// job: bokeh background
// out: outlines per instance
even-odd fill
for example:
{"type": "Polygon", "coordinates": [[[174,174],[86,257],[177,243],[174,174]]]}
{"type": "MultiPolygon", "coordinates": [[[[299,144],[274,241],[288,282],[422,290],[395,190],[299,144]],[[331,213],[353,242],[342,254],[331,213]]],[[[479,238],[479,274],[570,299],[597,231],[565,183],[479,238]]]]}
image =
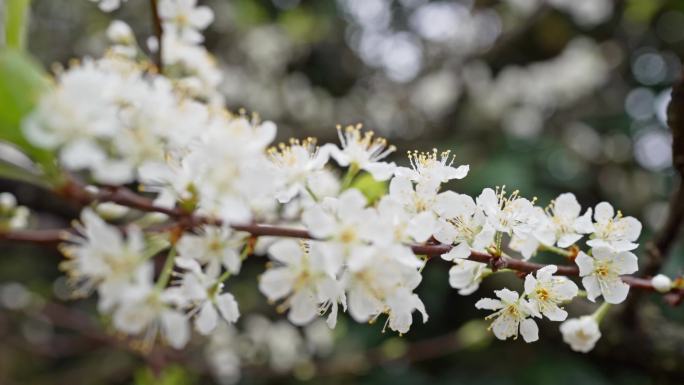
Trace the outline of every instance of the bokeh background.
{"type": "MultiPolygon", "coordinates": [[[[443,0],[200,0],[213,8],[217,19],[207,32],[206,44],[225,74],[221,88],[230,109],[244,108],[278,124],[280,138],[315,136],[322,142],[336,141],[335,125],[362,123],[398,146],[393,160],[405,164],[407,150],[451,150],[458,163],[472,166],[469,176],[449,187],[475,195],[484,187],[500,185],[546,202],[561,192],[572,191],[585,207],[606,200],[644,222],[643,245],[663,223],[674,178],[671,157],[671,136],[665,114],[672,84],[679,78],[684,47],[684,2],[673,0],[443,0]]],[[[429,263],[419,290],[430,315],[429,324],[416,324],[406,336],[381,332],[384,320],[372,325],[357,325],[345,317],[331,336],[316,327],[300,330],[289,327],[256,290],[255,277],[262,271],[264,259],[254,258],[229,288],[240,300],[241,312],[266,314],[270,320],[242,317],[240,338],[227,332],[225,340],[206,345],[200,340],[184,352],[150,360],[120,346],[121,339],[101,337],[107,321],[94,318],[94,300],[67,301],[67,290],[57,268],[59,255],[39,248],[0,245],[0,384],[197,384],[232,383],[237,377],[230,368],[234,360],[220,349],[222,343],[243,349],[242,383],[381,384],[679,384],[684,382],[684,309],[667,307],[657,295],[646,296],[629,315],[617,306],[602,324],[603,337],[592,354],[573,353],[561,340],[556,323],[543,322],[540,342],[494,341],[473,302],[502,284],[520,288],[521,280],[508,274],[485,282],[471,297],[461,297],[447,285],[447,264],[429,263]]],[[[88,0],[33,0],[28,49],[48,68],[76,57],[101,54],[106,48],[105,29],[114,17],[130,22],[142,43],[152,32],[147,1],[129,0],[118,12],[103,14],[88,0]]],[[[21,203],[38,208],[41,227],[59,227],[78,215],[76,208],[28,185],[0,179],[0,190],[16,192],[21,203]]],[[[671,276],[682,273],[682,246],[676,246],[664,270],[671,276]]],[[[569,308],[572,315],[592,312],[592,304],[579,300],[569,308]]]]}

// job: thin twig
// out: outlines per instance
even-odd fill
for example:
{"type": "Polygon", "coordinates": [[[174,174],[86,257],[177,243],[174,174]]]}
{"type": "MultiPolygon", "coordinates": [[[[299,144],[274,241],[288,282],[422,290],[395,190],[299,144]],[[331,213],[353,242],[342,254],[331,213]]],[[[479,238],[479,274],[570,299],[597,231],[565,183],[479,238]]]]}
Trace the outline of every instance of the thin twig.
{"type": "Polygon", "coordinates": [[[155,36],[157,40],[157,50],[154,54],[154,61],[156,66],[159,73],[163,73],[163,34],[164,32],[162,23],[158,8],[157,0],[150,0],[150,5],[153,25],[155,36]]]}

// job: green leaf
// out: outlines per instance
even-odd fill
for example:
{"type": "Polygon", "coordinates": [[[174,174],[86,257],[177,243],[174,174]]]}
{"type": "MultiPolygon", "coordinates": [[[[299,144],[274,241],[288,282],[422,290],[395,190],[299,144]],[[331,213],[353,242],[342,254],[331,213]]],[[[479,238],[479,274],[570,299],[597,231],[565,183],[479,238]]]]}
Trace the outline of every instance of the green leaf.
{"type": "Polygon", "coordinates": [[[28,22],[30,0],[4,0],[6,1],[4,13],[5,17],[5,33],[6,45],[11,48],[22,50],[25,48],[26,33],[28,22]]]}
{"type": "Polygon", "coordinates": [[[369,173],[364,173],[354,179],[353,183],[351,185],[352,188],[355,188],[362,192],[369,202],[369,203],[373,203],[379,199],[383,196],[387,194],[388,187],[386,182],[382,182],[376,181],[369,173]]]}
{"type": "Polygon", "coordinates": [[[32,146],[24,137],[22,131],[22,121],[33,109],[40,95],[48,89],[49,83],[47,75],[33,59],[21,52],[13,49],[2,49],[0,53],[0,107],[0,139],[15,145],[38,164],[48,176],[56,176],[56,166],[54,160],[54,154],[50,151],[32,146]]]}

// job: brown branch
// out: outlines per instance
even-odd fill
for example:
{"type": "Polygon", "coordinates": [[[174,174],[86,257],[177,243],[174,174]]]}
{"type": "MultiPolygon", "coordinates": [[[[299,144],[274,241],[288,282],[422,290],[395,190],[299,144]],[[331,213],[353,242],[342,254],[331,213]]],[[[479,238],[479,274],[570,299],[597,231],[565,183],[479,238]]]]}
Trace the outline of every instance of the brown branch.
{"type": "Polygon", "coordinates": [[[157,40],[157,50],[154,54],[154,63],[156,66],[159,73],[163,73],[163,32],[164,32],[162,23],[158,8],[157,0],[150,0],[150,5],[155,36],[157,40]]]}
{"type": "MultiPolygon", "coordinates": [[[[26,243],[53,246],[68,239],[68,235],[74,229],[62,229],[58,230],[25,230],[10,232],[0,232],[0,241],[26,243]]],[[[487,253],[472,251],[468,260],[487,264],[495,270],[507,268],[522,273],[531,273],[548,265],[514,259],[509,257],[492,255],[487,253]]],[[[230,226],[235,230],[247,232],[255,236],[267,236],[288,237],[304,239],[316,239],[306,230],[278,226],[258,224],[236,225],[230,226]]],[[[426,245],[409,245],[415,254],[431,257],[442,255],[450,251],[453,246],[442,244],[426,245]]],[[[634,288],[650,291],[655,291],[649,279],[630,276],[622,276],[623,281],[634,288]]],[[[578,266],[568,265],[557,265],[558,269],[556,274],[566,276],[579,276],[578,266]]],[[[677,298],[684,297],[684,289],[674,289],[668,292],[679,297],[670,297],[670,303],[678,302],[677,298]]],[[[209,222],[199,217],[194,217],[188,214],[188,218],[201,224],[209,222]]],[[[162,231],[171,227],[164,226],[153,229],[157,231],[162,231]]],[[[221,221],[213,220],[212,225],[221,221]]]]}
{"type": "MultiPolygon", "coordinates": [[[[197,215],[179,208],[168,208],[156,206],[152,200],[123,187],[115,186],[105,186],[96,192],[91,192],[76,181],[71,180],[57,192],[64,197],[85,205],[95,202],[112,202],[146,212],[156,212],[165,214],[175,219],[182,228],[191,229],[206,224],[220,226],[225,224],[220,219],[197,215]]],[[[531,273],[547,265],[474,251],[473,250],[467,260],[488,264],[494,270],[507,268],[523,273],[531,273]]],[[[13,232],[0,232],[0,240],[34,243],[48,245],[59,243],[65,240],[65,234],[73,230],[26,230],[13,232]]],[[[231,225],[232,229],[249,233],[254,236],[269,236],[288,237],[304,239],[315,239],[308,231],[301,229],[261,224],[247,224],[243,225],[231,225]]],[[[451,250],[452,246],[444,244],[409,245],[415,254],[431,257],[442,255],[451,250]]],[[[655,290],[649,279],[630,276],[622,276],[623,281],[635,288],[650,291],[655,290]]],[[[573,265],[558,265],[557,275],[578,276],[579,272],[578,267],[573,265]]],[[[684,299],[684,289],[676,288],[669,292],[668,303],[677,304],[684,299]]],[[[156,230],[168,229],[168,226],[162,226],[156,230]]]]}

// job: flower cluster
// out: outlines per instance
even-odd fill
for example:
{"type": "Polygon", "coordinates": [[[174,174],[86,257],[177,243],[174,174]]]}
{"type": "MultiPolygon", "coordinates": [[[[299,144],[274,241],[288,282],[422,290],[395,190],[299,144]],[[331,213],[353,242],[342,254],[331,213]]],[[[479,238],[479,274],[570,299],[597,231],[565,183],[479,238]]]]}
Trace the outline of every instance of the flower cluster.
{"type": "MultiPolygon", "coordinates": [[[[140,337],[140,348],[148,348],[158,336],[177,349],[188,344],[192,327],[219,347],[230,343],[232,327],[242,315],[238,299],[226,290],[231,277],[240,274],[244,259],[263,250],[271,258],[258,283],[259,290],[296,326],[320,324],[319,316],[327,315],[327,325],[333,329],[341,312],[348,312],[356,322],[373,322],[386,315],[385,327],[400,333],[409,332],[416,310],[425,323],[429,312],[416,292],[428,256],[418,255],[414,246],[444,246],[441,258],[452,263],[448,283],[463,296],[475,292],[484,278],[495,273],[499,262],[515,260],[506,253],[517,251],[524,262],[541,252],[553,252],[576,263],[585,294],[554,265],[546,265],[525,276],[522,293],[506,288],[494,291],[497,299],[482,298],[474,306],[491,311],[492,329],[498,339],[522,337],[528,343],[540,338],[536,320],[564,321],[560,332],[575,351],[590,351],[600,336],[598,325],[608,305],[624,301],[630,288],[620,277],[638,270],[635,248],[642,228],[638,220],[615,211],[606,201],[584,211],[572,193],[561,194],[546,207],[504,188],[486,188],[476,197],[443,189],[444,184],[467,177],[468,165],[455,165],[451,152],[408,152],[408,168],[387,160],[396,148],[360,126],[337,127],[340,143],[319,145],[313,137],[272,146],[277,133],[276,124],[242,113],[234,114],[221,107],[216,65],[201,44],[201,31],[214,19],[211,11],[192,0],[161,0],[158,9],[166,33],[155,49],[162,49],[163,69],[148,59],[126,24],[116,20],[107,31],[113,46],[101,59],[86,59],[57,74],[55,87],[42,95],[34,111],[24,122],[24,136],[35,146],[53,150],[64,170],[105,188],[133,183],[155,197],[150,211],[180,210],[179,218],[160,218],[167,227],[151,227],[149,217],[137,216],[134,224],[118,227],[104,221],[105,213],[121,213],[121,207],[102,204],[82,210],[80,223],[61,248],[68,260],[61,265],[80,296],[98,292],[98,310],[110,318],[116,331],[140,337]],[[306,233],[305,239],[256,239],[243,229],[258,222],[274,225],[286,223],[306,233]],[[582,293],[592,302],[601,295],[605,301],[599,315],[567,320],[566,304],[582,293]],[[355,185],[363,171],[389,192],[371,200],[355,185]],[[490,257],[491,265],[470,258],[476,253],[490,257]],[[165,258],[164,267],[155,271],[155,258],[165,258]],[[341,178],[331,161],[347,172],[341,178]],[[580,243],[586,236],[585,251],[580,243]]],[[[12,196],[0,195],[0,224],[18,227],[27,221],[12,196]]],[[[275,360],[289,355],[293,346],[267,346],[275,360]]],[[[667,277],[655,277],[652,285],[664,293],[673,287],[667,277]]],[[[237,353],[223,348],[222,360],[237,364],[241,359],[237,353]]],[[[251,338],[263,340],[265,331],[259,330],[251,338]]],[[[103,1],[107,8],[119,2],[103,1]]]]}

